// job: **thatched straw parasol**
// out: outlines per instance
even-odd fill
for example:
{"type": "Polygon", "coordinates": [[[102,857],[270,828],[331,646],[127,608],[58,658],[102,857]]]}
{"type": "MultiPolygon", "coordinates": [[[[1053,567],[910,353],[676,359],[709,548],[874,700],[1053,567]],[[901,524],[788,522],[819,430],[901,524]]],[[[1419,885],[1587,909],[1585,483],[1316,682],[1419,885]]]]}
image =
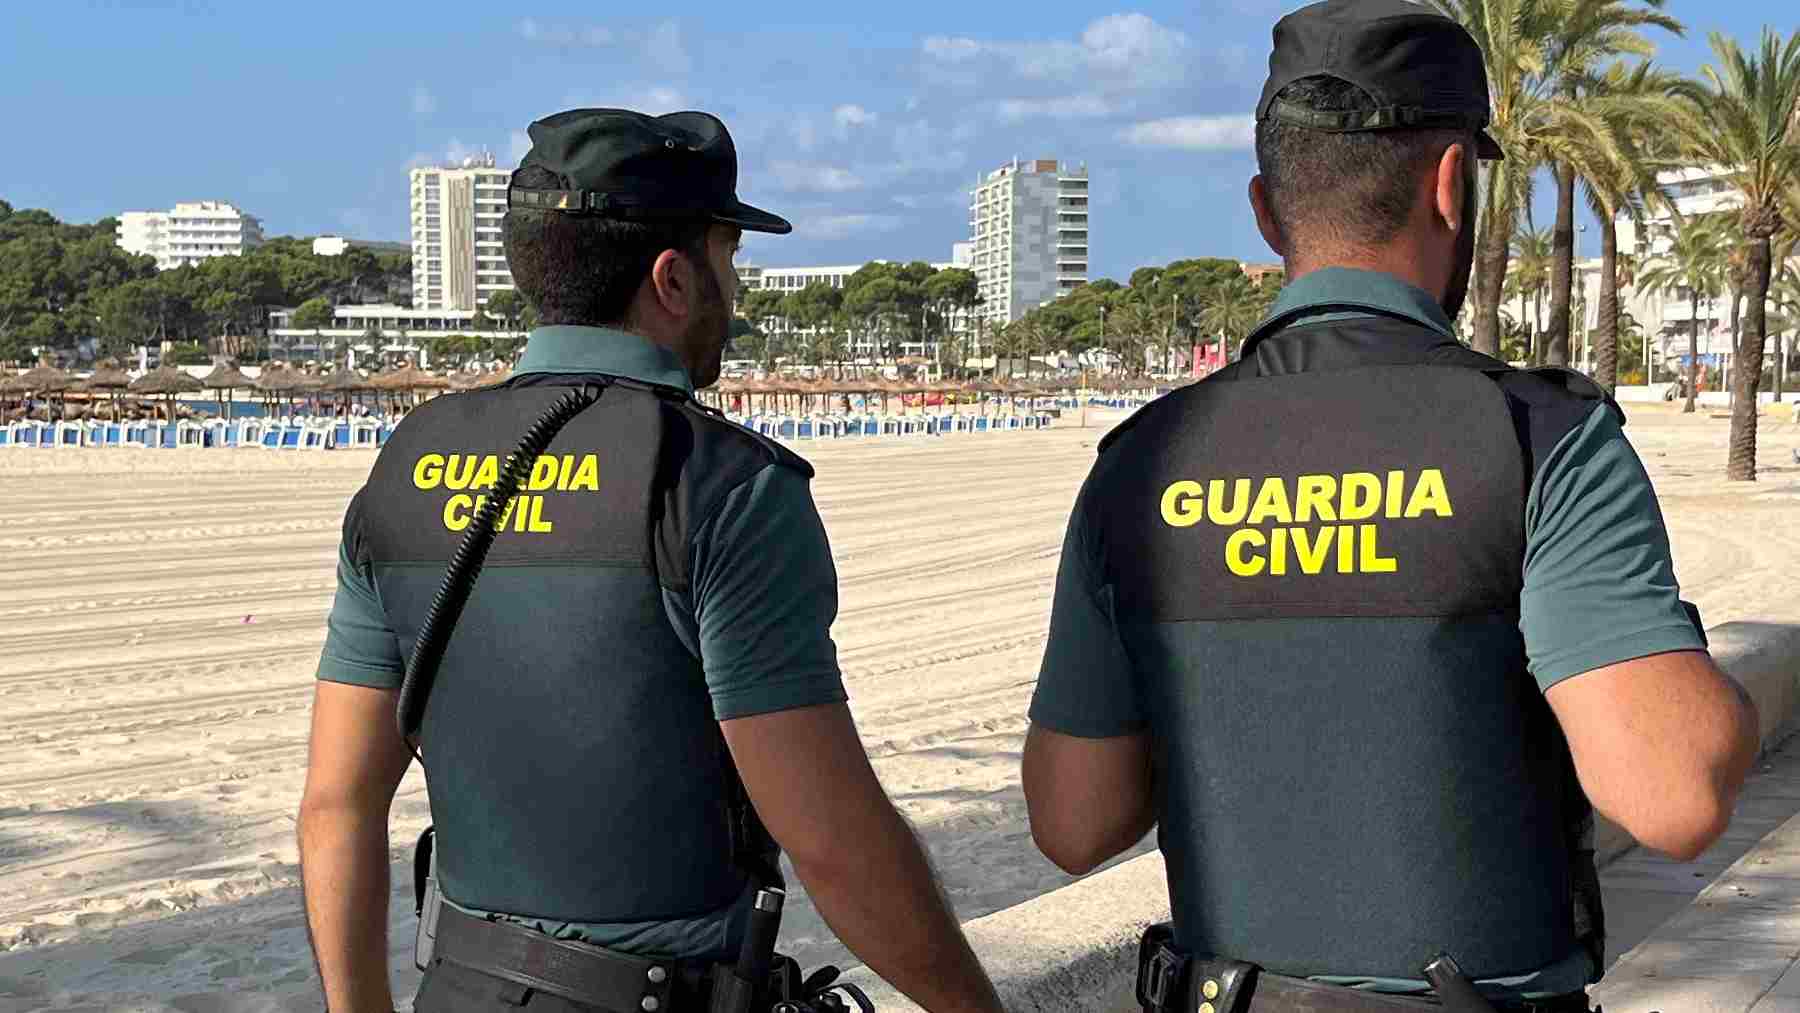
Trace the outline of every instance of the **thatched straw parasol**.
{"type": "Polygon", "coordinates": [[[438,390],[448,389],[452,384],[451,380],[420,370],[410,360],[402,363],[400,367],[382,373],[370,378],[369,382],[372,387],[397,395],[404,393],[410,396],[423,389],[438,390]]]}
{"type": "Polygon", "coordinates": [[[491,372],[483,375],[477,383],[476,387],[485,387],[497,385],[511,378],[512,372],[511,367],[499,367],[491,372]]]}
{"type": "Polygon", "coordinates": [[[175,419],[175,394],[204,390],[202,383],[172,363],[165,363],[131,383],[128,389],[134,393],[150,395],[166,394],[168,418],[172,423],[175,419]]]}
{"type": "Polygon", "coordinates": [[[117,392],[129,388],[131,381],[129,374],[119,366],[117,360],[110,358],[99,360],[94,371],[84,382],[86,388],[92,392],[105,391],[111,392],[109,403],[112,409],[111,413],[114,421],[118,420],[118,403],[117,392]]]}
{"type": "Polygon", "coordinates": [[[221,417],[227,419],[231,417],[226,408],[227,403],[231,400],[229,394],[237,388],[249,389],[254,387],[253,381],[240,372],[233,360],[227,359],[216,363],[214,367],[201,381],[204,388],[219,391],[218,400],[221,417]]]}
{"type": "Polygon", "coordinates": [[[68,373],[50,364],[48,360],[44,360],[36,367],[24,373],[18,379],[25,390],[41,394],[49,394],[66,392],[75,384],[75,378],[68,373]]]}
{"type": "Polygon", "coordinates": [[[478,371],[458,371],[451,374],[447,381],[450,389],[459,391],[471,389],[479,385],[486,374],[478,371]]]}
{"type": "Polygon", "coordinates": [[[318,387],[312,388],[324,393],[343,395],[344,415],[348,415],[350,405],[356,401],[358,394],[378,390],[373,384],[359,373],[344,366],[340,366],[318,380],[318,387]]]}

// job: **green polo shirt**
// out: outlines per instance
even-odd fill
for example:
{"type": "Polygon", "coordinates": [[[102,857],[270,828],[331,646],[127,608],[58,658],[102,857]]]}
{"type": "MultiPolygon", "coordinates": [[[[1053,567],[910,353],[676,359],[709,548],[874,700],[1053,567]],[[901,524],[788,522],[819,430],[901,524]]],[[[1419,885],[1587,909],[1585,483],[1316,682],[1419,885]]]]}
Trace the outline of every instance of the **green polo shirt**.
{"type": "MultiPolygon", "coordinates": [[[[663,591],[664,610],[679,639],[700,659],[717,721],[846,700],[830,630],[837,608],[837,581],[830,549],[805,478],[793,469],[771,464],[738,486],[692,537],[689,592],[663,591]]],[[[358,568],[340,546],[337,589],[317,678],[394,691],[401,686],[405,664],[398,638],[388,624],[371,571],[358,568]]],[[[534,330],[515,373],[605,374],[692,391],[691,379],[671,352],[637,335],[604,328],[553,326],[534,330]]],[[[732,955],[750,895],[734,908],[690,919],[641,923],[582,924],[513,918],[557,936],[650,956],[723,958],[732,955]]],[[[605,875],[604,854],[596,851],[595,875],[605,875]]],[[[522,596],[517,607],[532,607],[522,596]]]]}
{"type": "MultiPolygon", "coordinates": [[[[1611,410],[1603,404],[1554,448],[1536,472],[1525,505],[1526,550],[1519,621],[1531,672],[1541,690],[1594,669],[1659,653],[1704,649],[1703,634],[1679,597],[1667,533],[1649,477],[1611,410]]],[[[1135,671],[1111,612],[1112,590],[1096,578],[1104,571],[1086,520],[1086,496],[1076,502],[1062,553],[1046,650],[1030,711],[1031,721],[1063,734],[1092,738],[1137,734],[1147,728],[1138,680],[1155,676],[1135,671]]],[[[1284,288],[1267,322],[1288,325],[1380,315],[1398,317],[1453,337],[1452,323],[1430,294],[1386,274],[1334,268],[1307,274],[1284,288]]],[[[1580,952],[1537,972],[1491,982],[1501,994],[1540,996],[1580,991],[1595,971],[1580,952]]],[[[1425,991],[1424,981],[1371,978],[1349,969],[1320,979],[1385,991],[1425,991]]],[[[1288,776],[1304,781],[1305,771],[1270,771],[1273,784],[1288,776]]]]}

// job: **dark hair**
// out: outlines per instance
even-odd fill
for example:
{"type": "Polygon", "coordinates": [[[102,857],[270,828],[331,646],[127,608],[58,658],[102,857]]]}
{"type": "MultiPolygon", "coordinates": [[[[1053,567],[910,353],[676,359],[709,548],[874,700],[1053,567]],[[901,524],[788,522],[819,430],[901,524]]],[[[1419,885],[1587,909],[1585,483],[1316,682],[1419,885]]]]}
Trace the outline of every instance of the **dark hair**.
{"type": "MultiPolygon", "coordinates": [[[[1437,161],[1448,146],[1462,141],[1474,152],[1472,134],[1446,129],[1415,129],[1337,133],[1309,129],[1270,117],[1256,124],[1256,151],[1270,212],[1291,254],[1322,238],[1359,246],[1377,246],[1390,241],[1404,228],[1412,212],[1420,173],[1437,161]]],[[[1376,100],[1359,86],[1327,75],[1299,79],[1279,91],[1277,99],[1313,110],[1374,112],[1376,100]]]]}
{"type": "MultiPolygon", "coordinates": [[[[502,228],[505,254],[516,288],[536,309],[541,323],[610,326],[626,324],[631,303],[658,256],[665,250],[677,250],[695,259],[704,268],[709,222],[637,222],[537,210],[511,209],[505,215],[502,228]]],[[[513,185],[529,188],[558,189],[564,185],[561,177],[538,166],[525,166],[513,175],[513,185]]]]}

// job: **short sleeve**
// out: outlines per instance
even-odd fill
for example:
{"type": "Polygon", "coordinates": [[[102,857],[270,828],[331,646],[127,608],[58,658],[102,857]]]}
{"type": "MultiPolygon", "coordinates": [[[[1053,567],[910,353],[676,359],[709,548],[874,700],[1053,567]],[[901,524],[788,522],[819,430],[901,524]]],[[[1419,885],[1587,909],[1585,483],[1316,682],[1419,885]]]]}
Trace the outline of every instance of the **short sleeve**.
{"type": "Polygon", "coordinates": [[[719,721],[847,700],[829,630],[837,614],[837,577],[826,534],[803,474],[771,464],[727,495],[692,537],[692,599],[700,655],[716,717],[719,721]]]}
{"type": "Polygon", "coordinates": [[[1649,476],[1611,411],[1603,404],[1555,447],[1539,470],[1526,503],[1526,549],[1520,623],[1533,676],[1545,692],[1564,679],[1610,665],[1659,653],[1705,649],[1704,632],[1680,597],[1666,528],[1649,476]]]}
{"type": "Polygon", "coordinates": [[[370,571],[358,567],[351,558],[347,544],[340,546],[337,574],[337,589],[329,616],[326,640],[317,673],[317,679],[381,689],[399,689],[404,679],[404,664],[397,637],[389,625],[370,571]]]}
{"type": "Polygon", "coordinates": [[[1094,574],[1101,572],[1085,534],[1085,495],[1078,500],[1067,531],[1058,568],[1048,638],[1030,709],[1031,722],[1063,734],[1085,738],[1107,738],[1135,734],[1146,727],[1132,669],[1114,620],[1111,588],[1098,582],[1094,574]]]}

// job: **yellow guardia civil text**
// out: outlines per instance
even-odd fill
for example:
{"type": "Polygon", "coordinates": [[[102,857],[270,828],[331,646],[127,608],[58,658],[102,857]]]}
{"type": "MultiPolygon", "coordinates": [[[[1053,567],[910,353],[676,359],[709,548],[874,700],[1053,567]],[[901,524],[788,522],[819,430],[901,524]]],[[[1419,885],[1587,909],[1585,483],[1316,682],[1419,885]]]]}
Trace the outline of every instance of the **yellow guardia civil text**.
{"type": "Polygon", "coordinates": [[[1174,481],[1163,492],[1160,505],[1161,520],[1173,528],[1187,528],[1204,523],[1234,529],[1225,541],[1223,560],[1229,572],[1238,577],[1317,575],[1332,569],[1341,574],[1399,573],[1401,560],[1382,554],[1382,532],[1390,526],[1429,517],[1452,517],[1454,507],[1441,469],[1417,471],[1354,472],[1337,475],[1314,475],[1174,481]]]}
{"type": "MultiPolygon", "coordinates": [[[[500,454],[422,454],[415,463],[412,476],[414,487],[422,491],[443,490],[452,492],[444,501],[440,518],[445,528],[453,532],[465,530],[488,499],[477,491],[495,487],[507,459],[500,454]]],[[[568,454],[538,456],[517,494],[498,519],[498,532],[547,533],[554,531],[554,521],[545,515],[546,492],[597,492],[599,485],[599,467],[597,454],[568,454]]]]}

